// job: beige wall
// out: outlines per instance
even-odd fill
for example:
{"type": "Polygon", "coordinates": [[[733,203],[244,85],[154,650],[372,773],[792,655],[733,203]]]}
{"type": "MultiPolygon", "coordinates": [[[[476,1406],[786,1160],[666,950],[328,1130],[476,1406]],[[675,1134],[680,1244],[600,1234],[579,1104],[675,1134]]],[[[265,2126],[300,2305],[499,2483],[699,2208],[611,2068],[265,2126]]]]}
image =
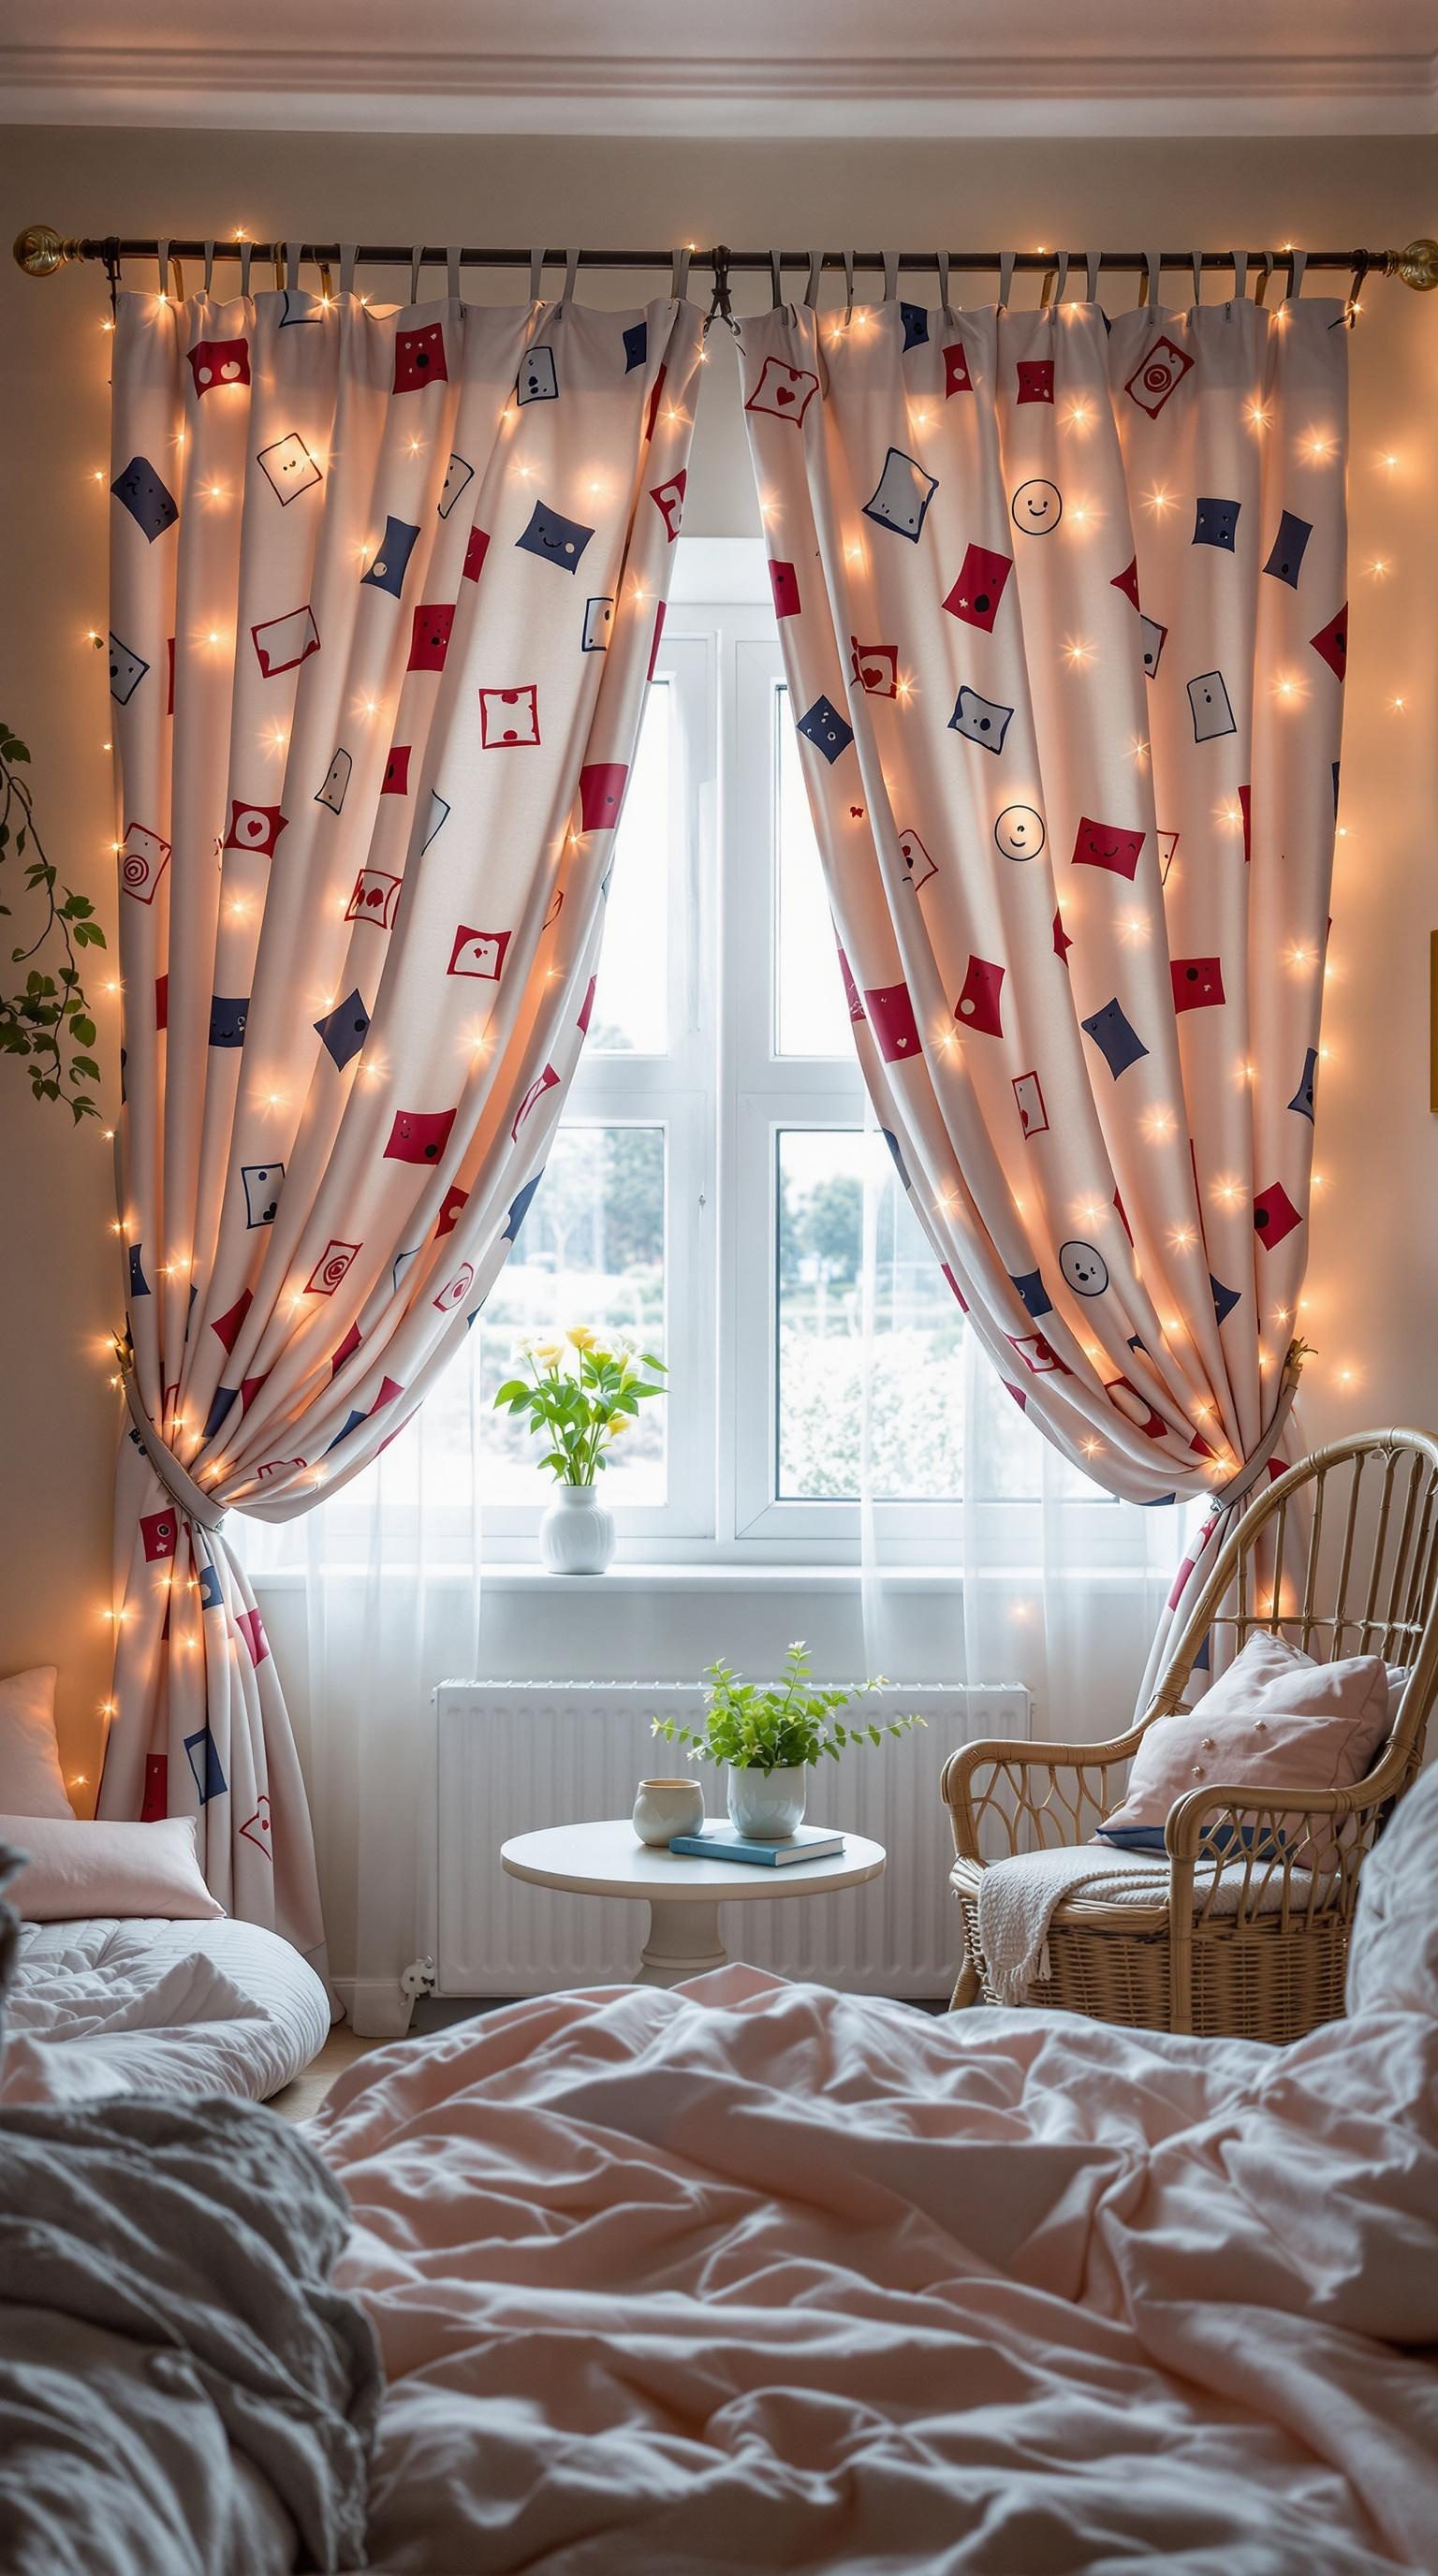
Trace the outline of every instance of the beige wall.
{"type": "MultiPolygon", "coordinates": [[[[768,145],[17,130],[0,134],[0,239],[37,219],[81,232],[308,234],[626,243],[730,240],[749,245],[1003,243],[1387,243],[1438,230],[1438,153],[1425,140],[768,145]]],[[[1427,1109],[1427,948],[1438,910],[1438,613],[1438,300],[1375,284],[1354,347],[1352,644],[1329,1025],[1332,1058],[1323,1075],[1307,1331],[1320,1353],[1305,1387],[1311,1431],[1404,1418],[1438,1429],[1438,1125],[1427,1109]]],[[[74,1770],[93,1772],[97,1706],[106,1689],[109,1479],[116,1415],[98,1350],[121,1309],[109,1214],[108,1148],[32,1104],[19,1069],[0,1060],[0,1438],[8,1499],[0,1535],[0,1670],[47,1659],[62,1666],[62,1715],[74,1770]]],[[[32,284],[6,261],[0,272],[1,713],[33,743],[41,812],[51,852],[112,923],[105,670],[83,638],[105,613],[106,451],[106,302],[98,271],[32,284]]],[[[689,528],[704,535],[755,529],[730,362],[721,335],[696,443],[689,528]]],[[[609,277],[585,282],[592,300],[633,301],[647,284],[609,277]]],[[[106,1060],[114,1059],[115,1004],[103,1007],[106,1060]]]]}

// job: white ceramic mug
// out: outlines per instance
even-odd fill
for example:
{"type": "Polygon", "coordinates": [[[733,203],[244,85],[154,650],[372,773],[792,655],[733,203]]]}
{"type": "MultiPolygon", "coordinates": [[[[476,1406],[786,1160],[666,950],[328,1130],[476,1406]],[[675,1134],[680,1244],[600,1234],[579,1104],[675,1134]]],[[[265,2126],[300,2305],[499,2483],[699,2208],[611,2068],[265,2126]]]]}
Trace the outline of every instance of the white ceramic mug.
{"type": "Polygon", "coordinates": [[[681,1778],[640,1780],[633,1811],[633,1825],[638,1840],[652,1847],[666,1846],[676,1835],[697,1833],[703,1826],[705,1810],[702,1784],[691,1776],[681,1778]]]}

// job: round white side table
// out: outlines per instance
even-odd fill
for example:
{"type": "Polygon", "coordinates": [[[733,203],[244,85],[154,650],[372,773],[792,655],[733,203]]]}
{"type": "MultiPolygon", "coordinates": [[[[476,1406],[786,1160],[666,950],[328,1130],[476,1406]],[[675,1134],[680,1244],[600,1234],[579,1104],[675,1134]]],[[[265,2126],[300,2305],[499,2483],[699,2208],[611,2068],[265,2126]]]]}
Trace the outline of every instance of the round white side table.
{"type": "Polygon", "coordinates": [[[505,1871],[522,1881],[590,1895],[648,1899],[651,1923],[634,1982],[669,1987],[729,1963],[718,1920],[720,1902],[795,1899],[811,1892],[849,1888],[879,1877],[887,1858],[881,1844],[847,1833],[841,1855],[773,1867],[680,1856],[640,1844],[628,1818],[543,1829],[507,1840],[499,1854],[505,1871]]]}

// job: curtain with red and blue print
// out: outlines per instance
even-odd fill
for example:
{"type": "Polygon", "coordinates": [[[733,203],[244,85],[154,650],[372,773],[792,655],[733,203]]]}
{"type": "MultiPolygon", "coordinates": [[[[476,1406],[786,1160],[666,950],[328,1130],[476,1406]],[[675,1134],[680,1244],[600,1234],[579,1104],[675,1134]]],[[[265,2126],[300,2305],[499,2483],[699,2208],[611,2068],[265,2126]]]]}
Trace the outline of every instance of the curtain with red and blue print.
{"type": "Polygon", "coordinates": [[[614,313],[540,302],[501,311],[446,301],[392,312],[294,287],[232,302],[123,295],[115,329],[111,683],[126,1053],[118,1152],[128,1340],[145,1428],[122,1443],[115,1580],[120,1642],[100,1806],[108,1816],[195,1814],[205,1875],[224,1905],[317,1953],[323,1940],[308,1814],[293,1738],[254,1595],[215,1521],[228,1508],[279,1521],[307,1510],[358,1473],[403,1426],[462,1343],[524,1219],[588,1025],[614,841],[682,515],[702,317],[683,300],[614,313]]]}

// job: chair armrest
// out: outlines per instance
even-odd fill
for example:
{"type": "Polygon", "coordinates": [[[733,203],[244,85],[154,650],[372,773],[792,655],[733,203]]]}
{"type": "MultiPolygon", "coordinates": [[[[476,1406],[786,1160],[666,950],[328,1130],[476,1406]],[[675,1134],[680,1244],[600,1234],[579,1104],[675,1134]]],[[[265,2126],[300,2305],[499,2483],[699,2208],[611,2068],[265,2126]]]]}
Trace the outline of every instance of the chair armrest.
{"type": "Polygon", "coordinates": [[[981,1834],[986,1821],[1011,1855],[1024,1849],[1084,1840],[1115,1800],[1108,1787],[1109,1769],[1129,1759],[1144,1733],[1142,1723],[1116,1739],[1090,1743],[983,1738],[958,1749],[945,1761],[939,1791],[948,1807],[956,1854],[982,1866],[981,1834]]]}

